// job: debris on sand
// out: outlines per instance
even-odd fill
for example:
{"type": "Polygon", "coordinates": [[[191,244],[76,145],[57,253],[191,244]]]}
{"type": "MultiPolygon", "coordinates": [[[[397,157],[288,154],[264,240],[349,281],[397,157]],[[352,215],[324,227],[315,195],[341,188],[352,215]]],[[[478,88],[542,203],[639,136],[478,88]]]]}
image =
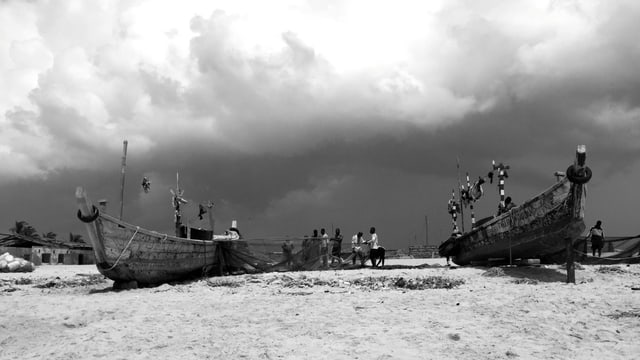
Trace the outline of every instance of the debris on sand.
{"type": "Polygon", "coordinates": [[[619,266],[599,266],[595,271],[602,274],[619,274],[626,273],[627,271],[619,266]]]}
{"type": "Polygon", "coordinates": [[[34,287],[43,289],[50,288],[67,288],[89,286],[101,284],[106,283],[107,279],[103,275],[99,274],[93,274],[89,275],[77,274],[75,279],[61,279],[59,276],[52,280],[41,281],[37,281],[34,287]]]}
{"type": "Polygon", "coordinates": [[[388,277],[384,276],[380,277],[366,276],[349,280],[339,279],[325,279],[310,277],[303,275],[296,277],[288,275],[282,275],[269,278],[252,277],[245,282],[233,279],[212,279],[208,280],[207,285],[214,287],[238,287],[246,283],[256,283],[260,282],[266,285],[276,285],[285,288],[310,288],[320,286],[336,288],[356,288],[370,290],[395,289],[424,290],[425,289],[451,289],[464,284],[464,280],[460,279],[455,279],[439,276],[431,276],[410,278],[400,277],[388,277]]]}
{"type": "Polygon", "coordinates": [[[503,269],[498,267],[492,267],[483,273],[482,276],[491,277],[499,277],[504,276],[506,275],[503,269]]]}

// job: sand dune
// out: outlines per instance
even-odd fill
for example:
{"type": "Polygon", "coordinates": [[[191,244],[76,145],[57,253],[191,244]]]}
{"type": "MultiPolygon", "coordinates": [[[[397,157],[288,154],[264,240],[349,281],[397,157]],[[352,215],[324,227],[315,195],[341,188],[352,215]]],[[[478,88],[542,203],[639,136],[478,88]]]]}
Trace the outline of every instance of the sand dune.
{"type": "MultiPolygon", "coordinates": [[[[640,351],[640,291],[632,289],[640,287],[640,265],[584,266],[576,271],[576,284],[565,284],[565,271],[557,266],[522,268],[448,268],[439,260],[429,260],[433,267],[383,270],[373,269],[276,273],[203,279],[191,282],[117,292],[110,289],[112,282],[102,277],[93,266],[41,266],[31,273],[0,273],[0,359],[79,359],[94,358],[127,359],[201,358],[254,359],[634,359],[640,351]]],[[[419,260],[395,260],[395,264],[416,265],[427,261],[419,260]]]]}

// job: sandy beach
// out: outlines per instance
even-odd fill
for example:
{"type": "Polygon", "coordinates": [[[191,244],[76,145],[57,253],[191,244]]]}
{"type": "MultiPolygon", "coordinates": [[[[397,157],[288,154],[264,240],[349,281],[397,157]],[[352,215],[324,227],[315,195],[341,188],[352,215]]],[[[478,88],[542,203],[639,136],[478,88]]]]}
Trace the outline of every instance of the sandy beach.
{"type": "Polygon", "coordinates": [[[118,291],[111,290],[112,282],[99,274],[93,265],[40,266],[32,273],[0,273],[0,359],[79,359],[98,358],[121,359],[411,359],[634,359],[640,351],[640,290],[640,265],[578,266],[575,284],[565,284],[566,274],[561,266],[520,267],[516,268],[446,267],[442,259],[390,259],[386,265],[431,265],[420,268],[338,270],[259,274],[211,278],[150,288],[118,291]]]}

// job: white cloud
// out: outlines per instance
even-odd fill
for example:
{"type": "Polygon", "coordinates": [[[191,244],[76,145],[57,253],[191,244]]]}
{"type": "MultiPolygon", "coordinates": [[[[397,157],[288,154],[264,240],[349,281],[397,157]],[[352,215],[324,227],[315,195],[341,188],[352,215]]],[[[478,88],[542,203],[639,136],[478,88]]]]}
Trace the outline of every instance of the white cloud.
{"type": "Polygon", "coordinates": [[[637,140],[640,136],[640,107],[633,107],[617,102],[612,102],[605,101],[595,104],[584,111],[585,117],[594,121],[602,127],[613,133],[617,134],[619,143],[620,142],[636,148],[640,148],[640,145],[637,140]]]}
{"type": "Polygon", "coordinates": [[[222,144],[246,153],[298,154],[334,138],[357,140],[384,134],[403,135],[407,123],[428,129],[464,120],[470,113],[489,112],[514,96],[523,100],[543,96],[553,89],[572,91],[574,86],[624,83],[640,54],[634,39],[634,15],[639,13],[632,2],[616,4],[597,2],[497,2],[489,1],[423,2],[357,1],[320,3],[231,1],[209,2],[138,1],[134,2],[10,2],[0,5],[0,80],[6,85],[0,91],[0,121],[3,145],[13,153],[21,153],[27,169],[54,170],[60,167],[100,166],[100,157],[112,157],[119,152],[122,139],[134,140],[146,151],[189,139],[192,145],[222,144]],[[33,111],[31,132],[26,132],[9,116],[22,110],[33,111]],[[21,151],[19,140],[26,137],[50,150],[21,151]],[[91,149],[81,161],[58,152],[91,149]]]}

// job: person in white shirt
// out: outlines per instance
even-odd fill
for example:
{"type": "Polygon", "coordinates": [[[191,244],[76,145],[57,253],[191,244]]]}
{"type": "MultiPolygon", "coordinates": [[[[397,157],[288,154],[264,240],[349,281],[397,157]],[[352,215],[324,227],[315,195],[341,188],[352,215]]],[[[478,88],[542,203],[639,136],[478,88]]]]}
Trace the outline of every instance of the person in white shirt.
{"type": "Polygon", "coordinates": [[[371,261],[373,267],[376,267],[379,263],[384,266],[385,255],[385,251],[384,247],[379,246],[379,242],[375,227],[371,227],[370,232],[371,238],[367,242],[370,248],[369,253],[369,257],[371,261]],[[379,261],[376,260],[379,259],[379,261]]]}
{"type": "Polygon", "coordinates": [[[378,244],[378,237],[376,233],[375,227],[371,227],[370,230],[371,237],[369,241],[368,242],[369,244],[371,249],[378,249],[379,245],[378,244]]]}
{"type": "Polygon", "coordinates": [[[329,236],[326,232],[324,228],[321,228],[321,246],[320,251],[322,262],[323,267],[328,267],[329,245],[329,236]]]}
{"type": "Polygon", "coordinates": [[[365,265],[363,260],[364,256],[362,254],[362,246],[364,242],[363,238],[363,234],[362,232],[358,232],[357,234],[352,237],[352,245],[351,243],[352,251],[352,264],[354,265],[356,264],[356,260],[359,256],[361,263],[361,265],[365,265]]]}

